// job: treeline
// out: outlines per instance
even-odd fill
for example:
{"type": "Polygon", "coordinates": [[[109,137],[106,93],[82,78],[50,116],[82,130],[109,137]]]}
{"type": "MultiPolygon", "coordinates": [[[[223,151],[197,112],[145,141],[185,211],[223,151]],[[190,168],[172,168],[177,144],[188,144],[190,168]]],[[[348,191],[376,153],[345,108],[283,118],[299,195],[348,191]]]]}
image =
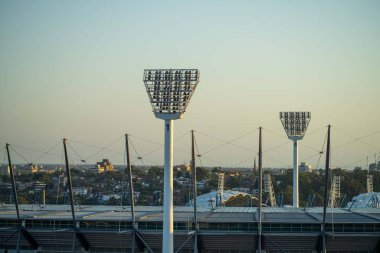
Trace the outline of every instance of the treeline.
{"type": "MultiPolygon", "coordinates": [[[[341,194],[341,198],[344,198],[344,204],[352,200],[352,197],[367,192],[367,175],[370,174],[373,176],[373,182],[374,192],[380,192],[380,171],[375,171],[369,172],[357,166],[355,169],[351,171],[343,170],[339,168],[333,169],[330,172],[328,189],[331,188],[332,181],[334,176],[340,176],[340,182],[341,186],[340,190],[341,194]]],[[[299,173],[299,192],[300,206],[306,206],[310,195],[315,195],[315,206],[323,206],[324,182],[324,170],[319,170],[312,173],[299,173]]],[[[283,194],[284,205],[292,205],[292,194],[293,172],[292,170],[287,170],[286,174],[272,176],[272,180],[274,185],[275,195],[283,194]]]]}

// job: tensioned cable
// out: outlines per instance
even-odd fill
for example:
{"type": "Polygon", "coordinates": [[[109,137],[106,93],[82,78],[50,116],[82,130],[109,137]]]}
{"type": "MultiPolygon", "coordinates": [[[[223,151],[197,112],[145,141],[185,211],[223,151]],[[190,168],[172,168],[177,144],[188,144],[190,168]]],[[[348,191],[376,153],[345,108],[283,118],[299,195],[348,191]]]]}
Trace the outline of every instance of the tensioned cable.
{"type": "MultiPolygon", "coordinates": [[[[264,128],[262,129],[266,130],[271,133],[275,135],[279,136],[283,138],[288,139],[287,137],[283,136],[283,135],[268,129],[264,128]]],[[[298,144],[304,147],[308,148],[315,151],[319,152],[320,151],[312,147],[302,143],[300,143],[298,144]]],[[[313,134],[321,130],[322,129],[324,129],[322,128],[320,129],[319,129],[310,133],[311,134],[305,134],[305,137],[313,134]]]]}
{"type": "MultiPolygon", "coordinates": [[[[149,140],[148,139],[133,135],[128,135],[130,136],[137,139],[147,142],[158,145],[163,146],[165,145],[161,143],[155,141],[149,140]]],[[[174,138],[174,140],[176,140],[180,139],[185,136],[190,134],[190,132],[185,132],[185,133],[174,138]]]]}
{"type": "Polygon", "coordinates": [[[197,157],[199,158],[199,162],[200,162],[202,169],[203,167],[201,156],[199,152],[198,146],[195,136],[194,137],[194,141],[197,152],[197,157]]]}
{"type": "Polygon", "coordinates": [[[57,143],[49,149],[47,151],[43,152],[43,154],[35,160],[35,164],[36,163],[40,160],[47,154],[58,156],[59,156],[59,155],[51,153],[50,153],[54,148],[60,144],[62,143],[60,142],[57,143]]]}
{"type": "Polygon", "coordinates": [[[228,144],[242,149],[253,153],[257,153],[257,151],[253,150],[243,146],[233,143],[233,142],[242,138],[248,135],[257,131],[257,129],[256,129],[245,133],[245,134],[242,135],[232,139],[228,141],[223,139],[212,136],[201,132],[197,132],[197,133],[202,135],[219,141],[223,143],[212,148],[204,152],[203,154],[206,154],[216,150],[228,144]]]}
{"type": "Polygon", "coordinates": [[[177,141],[182,138],[186,136],[190,135],[191,132],[187,131],[189,132],[185,132],[185,133],[174,138],[174,140],[178,140],[177,141]]]}
{"type": "MultiPolygon", "coordinates": [[[[100,153],[101,151],[106,150],[114,152],[118,152],[117,153],[122,155],[123,153],[116,151],[108,149],[107,148],[112,145],[114,144],[122,138],[125,136],[123,135],[122,135],[112,142],[102,147],[97,147],[100,148],[100,149],[91,155],[90,155],[83,160],[87,160],[86,161],[90,158],[100,153]]],[[[72,142],[76,142],[83,145],[89,145],[91,144],[87,144],[72,140],[70,141],[72,142]]],[[[96,145],[92,145],[90,146],[94,146],[96,145]]]]}
{"type": "Polygon", "coordinates": [[[264,132],[265,130],[274,135],[276,135],[282,138],[287,139],[288,139],[287,135],[286,137],[282,134],[275,132],[267,128],[263,128],[264,132]]]}
{"type": "Polygon", "coordinates": [[[199,155],[205,160],[207,160],[216,164],[219,166],[221,166],[221,162],[219,161],[217,161],[213,159],[206,157],[205,157],[200,154],[199,155]]]}
{"type": "Polygon", "coordinates": [[[84,143],[79,141],[73,140],[69,140],[73,143],[81,144],[82,145],[95,148],[108,151],[114,153],[122,155],[123,154],[122,152],[107,148],[102,146],[92,144],[84,143]]]}
{"type": "Polygon", "coordinates": [[[333,149],[337,149],[352,143],[358,141],[362,139],[364,139],[373,135],[380,133],[380,129],[379,131],[376,131],[361,137],[351,141],[338,145],[334,147],[331,148],[333,149]]]}
{"type": "MultiPolygon", "coordinates": [[[[131,162],[132,165],[136,165],[136,164],[138,160],[142,160],[149,163],[149,164],[157,166],[160,166],[157,162],[143,158],[142,156],[141,159],[136,159],[131,162]]],[[[137,158],[136,156],[135,158],[137,158]]]]}
{"type": "Polygon", "coordinates": [[[306,132],[305,137],[308,136],[309,136],[322,130],[326,128],[325,126],[322,127],[309,133],[307,133],[306,132]]]}
{"type": "Polygon", "coordinates": [[[317,164],[318,165],[314,168],[318,169],[318,168],[320,161],[321,158],[323,153],[324,153],[324,148],[326,143],[327,137],[328,135],[326,131],[326,134],[322,147],[321,151],[318,153],[320,154],[317,164]]]}
{"type": "Polygon", "coordinates": [[[132,141],[130,140],[131,145],[137,156],[137,159],[141,161],[142,165],[145,166],[143,160],[142,162],[142,158],[137,151],[132,141]]]}
{"type": "MultiPolygon", "coordinates": [[[[202,154],[203,155],[219,148],[227,144],[230,144],[244,149],[256,154],[258,152],[255,150],[253,150],[243,146],[232,143],[231,142],[235,141],[243,137],[248,135],[248,134],[256,132],[259,129],[254,129],[256,130],[252,130],[238,137],[231,140],[232,141],[227,141],[213,136],[202,133],[200,133],[200,134],[219,141],[224,142],[224,143],[213,148],[209,150],[202,154]]],[[[285,163],[273,158],[269,156],[266,157],[270,159],[285,166],[289,166],[289,165],[285,163]]],[[[285,145],[286,144],[281,144],[281,146],[285,145]]],[[[273,148],[274,149],[278,147],[273,148]]],[[[268,151],[267,149],[266,153],[268,151]]],[[[199,133],[198,131],[197,133],[199,133]]],[[[288,141],[287,143],[289,143],[288,141]]]]}
{"type": "Polygon", "coordinates": [[[379,149],[367,143],[362,140],[360,139],[362,138],[356,138],[355,136],[351,135],[336,127],[334,127],[337,131],[353,139],[355,140],[353,141],[358,141],[362,143],[375,150],[375,151],[379,151],[379,149]]]}
{"type": "Polygon", "coordinates": [[[143,141],[158,145],[163,146],[163,144],[161,143],[150,140],[140,137],[132,135],[129,134],[129,136],[143,141]]]}
{"type": "MultiPolygon", "coordinates": [[[[215,140],[226,142],[221,145],[217,146],[220,147],[224,145],[229,144],[235,145],[233,144],[235,143],[225,143],[228,142],[224,140],[219,138],[202,133],[200,134],[210,138],[217,139],[215,140]]],[[[283,162],[269,156],[266,156],[267,158],[284,166],[289,166],[289,165],[283,162]]],[[[257,131],[257,128],[256,130],[252,130],[230,141],[234,141],[239,139],[243,137],[249,135],[247,134],[253,133],[257,131]]],[[[203,158],[207,159],[205,160],[210,160],[219,164],[221,164],[221,163],[203,156],[206,152],[202,154],[201,154],[203,158]]],[[[257,151],[249,149],[243,146],[237,145],[241,147],[242,147],[247,150],[248,150],[253,153],[257,154],[257,151]]],[[[280,145],[284,145],[286,144],[282,144],[280,145]]],[[[246,159],[244,162],[247,161],[246,159]]],[[[211,150],[208,151],[211,152],[211,150]]],[[[197,133],[199,133],[198,131],[197,133]]],[[[287,143],[289,143],[288,141],[287,143]]]]}
{"type": "Polygon", "coordinates": [[[303,161],[304,161],[308,160],[318,155],[320,155],[320,153],[316,153],[312,155],[305,158],[300,159],[303,161]]]}
{"type": "MultiPolygon", "coordinates": [[[[160,145],[159,147],[152,150],[146,153],[139,157],[145,158],[143,157],[145,157],[155,152],[156,152],[164,147],[164,144],[148,140],[147,139],[135,136],[131,136],[137,139],[139,139],[148,142],[158,145],[160,145]]],[[[185,136],[189,134],[189,132],[188,132],[174,138],[174,140],[176,140],[180,139],[185,136]]],[[[177,148],[173,148],[173,149],[181,152],[185,152],[188,153],[188,151],[185,151],[177,148]]]]}
{"type": "MultiPolygon", "coordinates": [[[[6,150],[4,147],[3,165],[5,165],[6,168],[5,160],[6,162],[6,150]]],[[[1,167],[1,175],[0,180],[4,179],[3,178],[3,170],[1,167]]]]}
{"type": "MultiPolygon", "coordinates": [[[[319,153],[321,151],[317,149],[308,145],[304,144],[301,142],[300,141],[299,145],[307,148],[317,152],[319,153]]],[[[266,130],[271,133],[282,137],[285,138],[286,138],[286,137],[280,134],[268,129],[264,128],[262,129],[266,130]]],[[[313,134],[322,130],[324,128],[320,128],[310,133],[305,135],[306,136],[312,135],[313,134]]],[[[341,162],[335,159],[331,158],[331,160],[333,160],[337,162],[338,164],[342,164],[341,162]]],[[[279,147],[282,145],[277,146],[279,147]]],[[[315,156],[314,154],[312,157],[315,156]]],[[[282,144],[285,145],[285,144],[286,143],[282,144]]],[[[333,149],[334,148],[330,149],[333,150],[333,149]]]]}
{"type": "Polygon", "coordinates": [[[31,162],[30,162],[23,156],[19,153],[10,145],[8,146],[19,156],[25,161],[27,162],[25,163],[31,164],[31,162]]]}
{"type": "MultiPolygon", "coordinates": [[[[324,150],[323,149],[326,141],[327,135],[326,136],[324,140],[324,143],[322,147],[322,150],[312,155],[302,159],[303,160],[307,160],[316,156],[319,155],[319,156],[316,169],[318,168],[320,161],[321,158],[324,153],[324,150]]],[[[343,162],[338,160],[335,158],[333,158],[332,154],[330,154],[330,158],[333,163],[334,160],[336,164],[333,166],[337,166],[339,167],[339,164],[343,164],[343,162]],[[337,163],[338,165],[336,165],[337,163]]],[[[333,150],[332,148],[331,150],[333,150]]]]}
{"type": "MultiPolygon", "coordinates": [[[[344,165],[343,167],[348,167],[353,165],[366,159],[367,159],[368,156],[365,156],[365,157],[361,159],[356,161],[349,164],[344,165]]],[[[380,152],[379,153],[380,155],[380,152]]]]}
{"type": "Polygon", "coordinates": [[[74,149],[72,145],[69,144],[71,143],[67,143],[68,145],[71,149],[77,156],[80,160],[82,162],[86,162],[86,160],[82,158],[78,152],[74,149]]]}
{"type": "Polygon", "coordinates": [[[49,153],[46,151],[39,150],[37,149],[24,146],[13,144],[12,145],[12,146],[17,147],[23,149],[25,149],[40,153],[45,153],[55,156],[60,157],[60,155],[59,154],[49,153]]]}
{"type": "Polygon", "coordinates": [[[262,152],[264,153],[269,152],[284,146],[289,144],[291,141],[288,141],[284,143],[274,147],[268,149],[262,152]]]}
{"type": "MultiPolygon", "coordinates": [[[[24,146],[13,144],[12,145],[12,146],[17,147],[23,149],[30,150],[36,152],[47,154],[58,157],[60,157],[60,155],[54,153],[50,153],[50,150],[49,152],[47,151],[42,151],[37,149],[24,146]]],[[[11,147],[11,146],[10,144],[11,149],[15,151],[17,154],[21,156],[16,150],[11,147]]],[[[31,164],[32,162],[27,161],[24,157],[23,159],[28,162],[27,163],[31,164]]],[[[80,160],[74,159],[72,160],[78,161],[80,160]]],[[[54,146],[56,146],[61,143],[58,143],[54,146]]],[[[38,159],[38,160],[42,158],[41,157],[39,158],[38,159]]]]}
{"type": "Polygon", "coordinates": [[[236,165],[234,166],[237,167],[242,164],[248,161],[250,161],[254,158],[253,157],[249,157],[251,158],[245,159],[245,160],[240,162],[236,165]]]}

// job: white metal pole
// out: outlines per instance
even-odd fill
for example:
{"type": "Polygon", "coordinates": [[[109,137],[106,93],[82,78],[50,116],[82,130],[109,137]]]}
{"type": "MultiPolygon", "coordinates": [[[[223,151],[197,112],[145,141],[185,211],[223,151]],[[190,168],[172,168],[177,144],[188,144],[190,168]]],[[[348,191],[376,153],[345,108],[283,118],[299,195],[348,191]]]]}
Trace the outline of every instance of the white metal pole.
{"type": "Polygon", "coordinates": [[[162,253],[174,253],[173,242],[173,120],[165,120],[165,142],[164,165],[164,201],[163,224],[163,242],[162,253]]]}
{"type": "Polygon", "coordinates": [[[294,145],[293,162],[293,207],[299,207],[299,197],[298,176],[298,149],[297,140],[293,140],[294,145]]]}

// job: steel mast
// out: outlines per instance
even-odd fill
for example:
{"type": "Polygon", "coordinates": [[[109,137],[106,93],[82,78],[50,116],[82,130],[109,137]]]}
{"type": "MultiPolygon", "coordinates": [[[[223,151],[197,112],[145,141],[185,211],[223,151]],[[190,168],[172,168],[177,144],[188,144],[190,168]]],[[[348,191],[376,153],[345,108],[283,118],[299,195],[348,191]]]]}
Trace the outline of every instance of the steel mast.
{"type": "Polygon", "coordinates": [[[303,139],[304,135],[306,131],[311,118],[311,112],[280,112],[280,119],[286,132],[289,139],[293,141],[293,207],[299,207],[299,187],[298,180],[299,176],[298,165],[298,141],[303,139]]]}
{"type": "Polygon", "coordinates": [[[144,82],[153,110],[155,117],[164,120],[164,138],[165,142],[164,161],[164,190],[163,235],[162,253],[174,253],[173,213],[173,121],[182,117],[199,81],[199,69],[146,69],[144,72],[144,82]]]}

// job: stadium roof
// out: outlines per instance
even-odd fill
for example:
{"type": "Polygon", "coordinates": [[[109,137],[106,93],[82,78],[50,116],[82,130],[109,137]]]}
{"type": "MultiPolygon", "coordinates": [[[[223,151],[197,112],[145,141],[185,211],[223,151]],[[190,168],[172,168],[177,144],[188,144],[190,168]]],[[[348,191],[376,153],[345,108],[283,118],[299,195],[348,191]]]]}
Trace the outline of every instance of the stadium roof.
{"type": "MultiPolygon", "coordinates": [[[[263,213],[263,222],[278,223],[321,223],[323,218],[323,208],[318,207],[305,209],[303,208],[282,208],[266,207],[262,209],[263,213]]],[[[220,207],[215,209],[205,208],[197,208],[199,222],[225,222],[229,223],[234,222],[257,222],[257,207],[220,207]]],[[[380,209],[374,208],[352,208],[351,210],[339,208],[327,208],[327,223],[380,223],[380,209]]],[[[131,221],[131,213],[129,207],[112,206],[82,206],[81,208],[77,207],[75,212],[77,220],[88,220],[127,221],[131,221]]],[[[35,205],[20,205],[20,215],[22,219],[55,220],[72,220],[70,205],[48,205],[42,208],[35,205]]],[[[137,206],[135,212],[137,221],[162,221],[163,210],[161,206],[137,206]]],[[[193,218],[193,207],[174,207],[174,221],[191,221],[193,218]]],[[[0,219],[16,219],[16,212],[13,205],[4,205],[0,213],[0,219]]]]}

